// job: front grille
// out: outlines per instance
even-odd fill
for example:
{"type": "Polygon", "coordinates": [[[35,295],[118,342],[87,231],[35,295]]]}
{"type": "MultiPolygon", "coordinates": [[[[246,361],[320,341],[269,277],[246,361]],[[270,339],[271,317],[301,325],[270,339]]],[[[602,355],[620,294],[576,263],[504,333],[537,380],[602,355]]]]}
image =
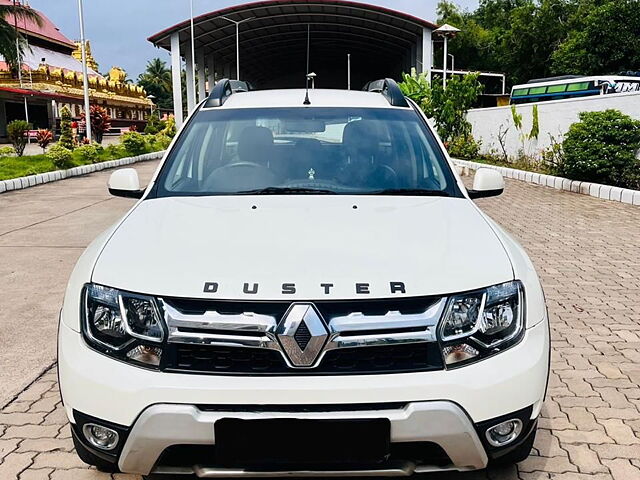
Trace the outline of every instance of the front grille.
{"type": "Polygon", "coordinates": [[[318,366],[310,369],[290,369],[279,351],[255,348],[229,347],[194,345],[170,345],[165,355],[169,359],[164,369],[172,371],[199,373],[274,375],[372,374],[397,373],[438,370],[443,368],[442,358],[436,343],[417,343],[411,344],[337,349],[328,351],[318,366]]]}
{"type": "Polygon", "coordinates": [[[168,341],[165,345],[160,368],[166,371],[211,374],[246,375],[340,375],[398,373],[439,370],[444,368],[435,332],[437,323],[446,303],[446,297],[412,297],[366,300],[299,302],[311,306],[301,318],[292,318],[300,314],[291,302],[246,302],[192,299],[162,298],[162,304],[169,329],[168,341]],[[296,324],[290,322],[298,322],[295,331],[287,333],[287,329],[296,324]],[[319,350],[323,343],[325,351],[319,350]]]}

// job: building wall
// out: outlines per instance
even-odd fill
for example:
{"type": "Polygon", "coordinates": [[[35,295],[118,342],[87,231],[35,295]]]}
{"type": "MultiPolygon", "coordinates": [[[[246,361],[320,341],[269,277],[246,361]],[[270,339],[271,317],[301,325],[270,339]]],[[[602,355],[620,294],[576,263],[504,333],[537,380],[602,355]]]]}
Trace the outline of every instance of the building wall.
{"type": "Polygon", "coordinates": [[[490,153],[494,151],[502,155],[502,148],[498,139],[498,135],[508,129],[504,139],[507,155],[514,156],[521,150],[528,155],[537,155],[543,150],[551,146],[553,139],[561,142],[570,125],[578,121],[578,113],[588,111],[600,111],[608,109],[616,109],[635,118],[640,120],[640,92],[633,93],[589,97],[577,99],[542,102],[537,103],[540,133],[537,140],[521,140],[521,133],[527,133],[531,131],[533,120],[533,104],[517,105],[516,110],[523,118],[522,132],[518,131],[515,127],[510,106],[470,110],[467,115],[467,119],[472,125],[472,132],[475,139],[482,142],[481,149],[482,153],[490,153]]]}

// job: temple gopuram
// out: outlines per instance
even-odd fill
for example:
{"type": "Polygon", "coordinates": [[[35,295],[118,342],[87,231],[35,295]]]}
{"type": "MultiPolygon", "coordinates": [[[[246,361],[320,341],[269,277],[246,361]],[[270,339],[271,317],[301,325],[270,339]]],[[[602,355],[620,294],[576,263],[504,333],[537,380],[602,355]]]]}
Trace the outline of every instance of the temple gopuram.
{"type": "MultiPolygon", "coordinates": [[[[28,44],[21,58],[22,67],[21,75],[12,71],[0,55],[0,137],[6,137],[6,125],[13,120],[26,118],[25,99],[29,118],[35,129],[41,128],[56,129],[59,122],[59,112],[65,106],[69,108],[74,118],[79,119],[84,107],[81,44],[68,39],[43,13],[37,11],[43,21],[41,26],[28,20],[16,19],[10,15],[5,19],[12,25],[16,25],[28,44]]],[[[106,108],[112,119],[112,129],[124,129],[134,125],[140,130],[144,128],[148,116],[153,105],[143,88],[127,82],[124,70],[114,66],[106,76],[99,73],[97,64],[91,53],[90,43],[86,45],[91,104],[96,104],[106,108]]],[[[14,0],[0,0],[0,4],[12,4],[14,0]]]]}

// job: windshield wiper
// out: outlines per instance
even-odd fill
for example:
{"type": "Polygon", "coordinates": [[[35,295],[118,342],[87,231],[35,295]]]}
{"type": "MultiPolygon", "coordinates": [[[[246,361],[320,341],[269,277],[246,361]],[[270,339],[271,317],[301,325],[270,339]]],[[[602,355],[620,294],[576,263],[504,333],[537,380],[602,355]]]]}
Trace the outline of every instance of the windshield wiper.
{"type": "Polygon", "coordinates": [[[300,188],[294,187],[268,187],[266,188],[236,192],[240,195],[276,195],[299,194],[337,194],[334,191],[326,189],[300,188]]]}
{"type": "Polygon", "coordinates": [[[421,189],[401,188],[394,189],[387,189],[376,191],[366,192],[365,195],[392,195],[415,196],[434,196],[449,197],[450,195],[448,192],[440,190],[421,189]]]}

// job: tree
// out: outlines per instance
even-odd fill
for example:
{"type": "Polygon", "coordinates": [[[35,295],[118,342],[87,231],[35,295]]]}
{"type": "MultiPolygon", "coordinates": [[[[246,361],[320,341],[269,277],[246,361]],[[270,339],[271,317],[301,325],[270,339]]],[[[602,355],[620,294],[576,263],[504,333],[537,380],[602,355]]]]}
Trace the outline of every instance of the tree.
{"type": "Polygon", "coordinates": [[[18,157],[22,156],[24,152],[28,139],[28,133],[32,126],[30,123],[24,120],[14,120],[7,125],[7,134],[15,150],[18,157]]]}
{"type": "Polygon", "coordinates": [[[41,27],[43,22],[41,18],[36,11],[27,6],[12,3],[0,5],[0,54],[6,61],[13,72],[17,71],[20,66],[18,60],[18,52],[22,57],[26,44],[22,36],[16,29],[15,24],[26,21],[32,21],[41,27]]]}
{"type": "Polygon", "coordinates": [[[63,107],[60,112],[61,119],[60,124],[61,131],[61,135],[58,143],[63,147],[67,149],[71,150],[75,147],[71,123],[72,123],[72,116],[70,111],[67,107],[63,107]]]}
{"type": "Polygon", "coordinates": [[[609,74],[630,70],[640,70],[640,10],[637,0],[624,0],[606,1],[599,5],[596,1],[585,2],[590,8],[584,5],[576,19],[576,29],[571,31],[566,39],[552,56],[554,73],[592,75],[609,74]]]}
{"type": "Polygon", "coordinates": [[[166,63],[159,58],[155,58],[147,63],[146,70],[138,77],[138,84],[143,87],[148,94],[155,96],[155,102],[160,108],[167,109],[172,108],[172,81],[171,72],[166,63]]]}

